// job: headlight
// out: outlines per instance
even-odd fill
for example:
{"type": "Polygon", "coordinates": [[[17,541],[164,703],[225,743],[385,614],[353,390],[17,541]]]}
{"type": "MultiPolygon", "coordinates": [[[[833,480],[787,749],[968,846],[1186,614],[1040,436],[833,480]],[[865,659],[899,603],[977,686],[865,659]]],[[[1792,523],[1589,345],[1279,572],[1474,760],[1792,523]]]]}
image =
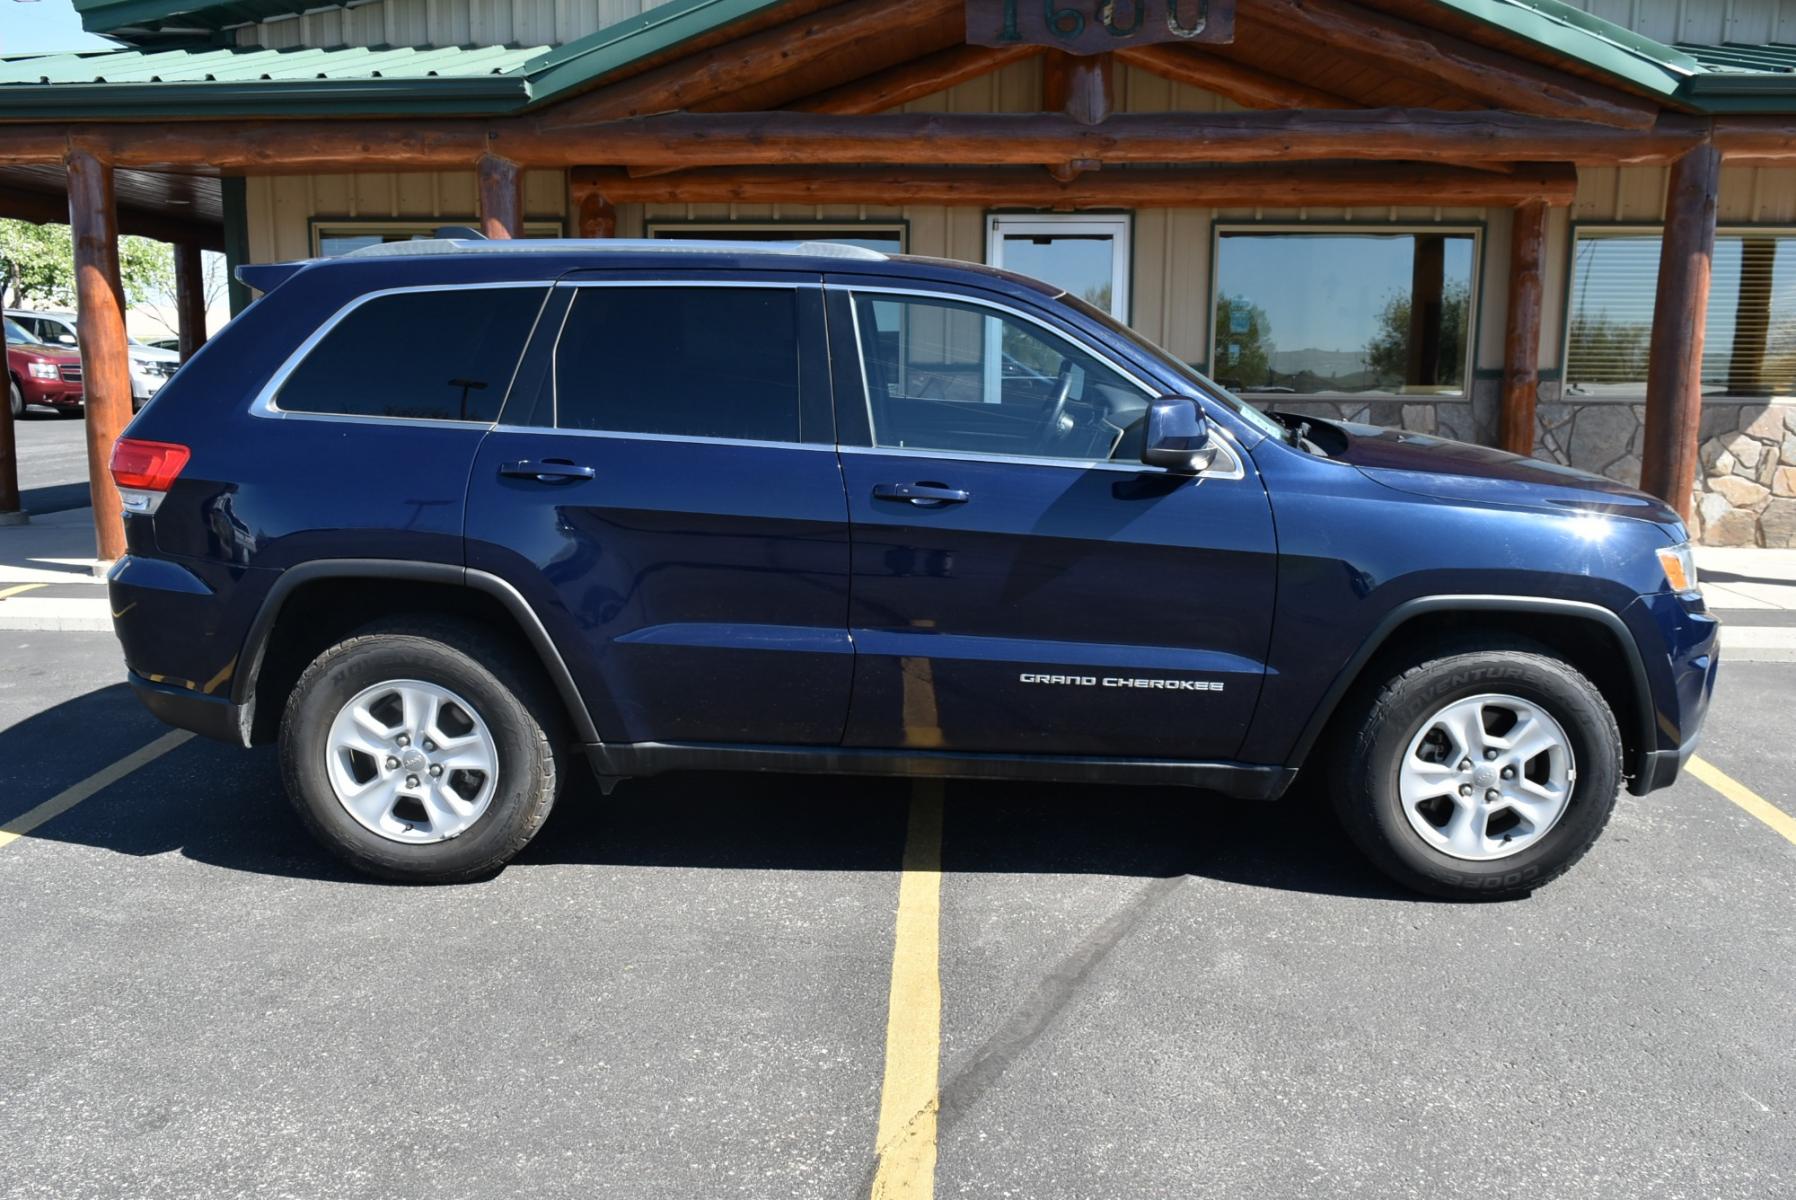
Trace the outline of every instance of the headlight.
{"type": "Polygon", "coordinates": [[[33,361],[28,364],[28,373],[34,378],[48,380],[54,380],[59,377],[57,365],[51,362],[39,361],[33,361]]]}
{"type": "Polygon", "coordinates": [[[1672,590],[1681,593],[1695,593],[1698,589],[1698,575],[1690,543],[1684,542],[1674,546],[1657,549],[1656,553],[1672,590]]]}

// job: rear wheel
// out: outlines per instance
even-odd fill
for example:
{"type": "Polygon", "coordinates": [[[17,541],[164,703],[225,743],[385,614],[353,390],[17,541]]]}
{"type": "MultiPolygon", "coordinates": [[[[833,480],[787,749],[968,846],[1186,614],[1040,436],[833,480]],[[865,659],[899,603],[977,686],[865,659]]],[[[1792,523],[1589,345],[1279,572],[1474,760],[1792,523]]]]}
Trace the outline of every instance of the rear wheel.
{"type": "Polygon", "coordinates": [[[281,757],[287,792],[304,822],[327,847],[359,870],[390,879],[413,882],[454,882],[486,876],[504,865],[536,834],[553,805],[561,772],[560,713],[527,660],[477,627],[454,621],[415,620],[374,625],[323,652],[303,673],[288,700],[281,727],[281,757]]]}
{"type": "Polygon", "coordinates": [[[1599,691],[1581,673],[1540,646],[1517,643],[1500,646],[1445,648],[1394,673],[1362,694],[1348,717],[1349,742],[1334,792],[1337,810],[1352,839],[1391,877],[1416,890],[1452,898],[1496,899],[1529,892],[1562,874],[1590,848],[1611,815],[1621,779],[1622,742],[1612,713],[1599,691]]]}

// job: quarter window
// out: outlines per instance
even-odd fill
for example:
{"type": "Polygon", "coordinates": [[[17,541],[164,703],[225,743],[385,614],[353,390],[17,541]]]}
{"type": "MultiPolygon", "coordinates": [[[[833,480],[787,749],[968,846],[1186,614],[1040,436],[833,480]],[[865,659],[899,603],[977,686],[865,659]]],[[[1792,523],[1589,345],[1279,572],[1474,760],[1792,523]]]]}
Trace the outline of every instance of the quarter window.
{"type": "Polygon", "coordinates": [[[860,292],[854,301],[875,446],[1050,458],[1102,460],[1139,455],[1140,426],[1148,403],[1146,394],[1095,356],[1035,323],[976,304],[933,298],[908,299],[893,295],[860,292]]]}
{"type": "Polygon", "coordinates": [[[284,411],[372,417],[490,422],[495,420],[546,290],[541,287],[465,288],[431,292],[404,292],[375,297],[348,312],[304,358],[279,389],[275,403],[284,411]]]}
{"type": "Polygon", "coordinates": [[[1269,394],[1393,394],[1458,395],[1465,393],[1474,318],[1476,239],[1474,231],[1272,231],[1242,229],[1217,232],[1211,375],[1222,385],[1238,392],[1269,394]]]}
{"type": "Polygon", "coordinates": [[[628,433],[794,442],[799,440],[799,359],[796,291],[788,288],[594,286],[577,288],[554,358],[556,424],[562,427],[628,433]]]}

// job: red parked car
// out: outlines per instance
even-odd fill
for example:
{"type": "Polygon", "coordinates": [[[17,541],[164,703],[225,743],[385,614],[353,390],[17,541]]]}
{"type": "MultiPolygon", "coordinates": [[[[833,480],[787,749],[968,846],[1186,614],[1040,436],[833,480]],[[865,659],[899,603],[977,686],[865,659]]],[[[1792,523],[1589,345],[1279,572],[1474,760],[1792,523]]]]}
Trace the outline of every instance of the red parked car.
{"type": "Polygon", "coordinates": [[[78,352],[39,342],[11,319],[4,319],[11,413],[16,419],[28,405],[43,405],[66,411],[78,410],[84,399],[82,364],[78,352]]]}

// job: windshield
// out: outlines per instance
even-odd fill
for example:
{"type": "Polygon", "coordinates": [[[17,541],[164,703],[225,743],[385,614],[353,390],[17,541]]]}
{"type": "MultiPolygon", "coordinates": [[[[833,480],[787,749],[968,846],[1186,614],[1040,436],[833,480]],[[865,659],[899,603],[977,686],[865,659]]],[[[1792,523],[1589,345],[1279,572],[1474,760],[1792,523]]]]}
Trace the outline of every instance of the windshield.
{"type": "Polygon", "coordinates": [[[1199,372],[1173,354],[1149,340],[1105,311],[1070,293],[1062,293],[1060,300],[1146,352],[1194,385],[1207,396],[1222,404],[1265,436],[1283,440],[1287,433],[1281,424],[1199,372]]]}
{"type": "Polygon", "coordinates": [[[9,318],[4,318],[5,339],[8,344],[35,344],[37,340],[33,337],[21,326],[9,318]]]}

